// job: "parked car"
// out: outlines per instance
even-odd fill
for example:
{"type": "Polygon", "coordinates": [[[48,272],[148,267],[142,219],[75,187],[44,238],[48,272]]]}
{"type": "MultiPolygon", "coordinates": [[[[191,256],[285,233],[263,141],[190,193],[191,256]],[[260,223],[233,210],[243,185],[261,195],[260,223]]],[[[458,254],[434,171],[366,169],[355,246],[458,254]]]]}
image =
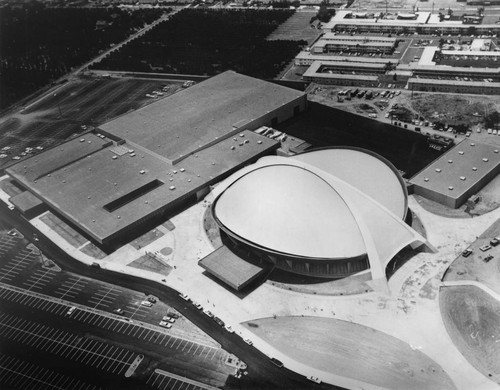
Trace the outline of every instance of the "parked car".
{"type": "Polygon", "coordinates": [[[471,255],[473,252],[472,250],[468,249],[467,249],[463,251],[462,254],[463,257],[467,257],[471,255]]]}
{"type": "Polygon", "coordinates": [[[172,324],[168,322],[164,321],[160,321],[159,324],[161,326],[168,329],[172,328],[172,324]]]}
{"type": "Polygon", "coordinates": [[[145,300],[141,302],[141,305],[148,307],[152,307],[153,305],[150,301],[146,300],[145,300]]]}
{"type": "Polygon", "coordinates": [[[167,316],[170,317],[177,319],[181,318],[180,317],[179,314],[176,313],[170,310],[167,312],[167,316]]]}
{"type": "Polygon", "coordinates": [[[499,245],[500,243],[500,239],[498,238],[494,238],[490,241],[490,245],[493,247],[495,247],[499,245]]]}
{"type": "Polygon", "coordinates": [[[486,257],[482,260],[486,263],[488,263],[488,262],[494,258],[492,257],[494,256],[490,255],[486,257]]]}
{"type": "Polygon", "coordinates": [[[213,318],[215,322],[219,325],[223,327],[225,326],[225,323],[219,318],[215,316],[213,318]]]}
{"type": "Polygon", "coordinates": [[[487,244],[482,246],[479,249],[484,252],[485,252],[491,249],[491,246],[487,244]]]}
{"type": "Polygon", "coordinates": [[[124,315],[124,310],[120,308],[117,308],[112,311],[116,314],[123,315],[124,315]]]}

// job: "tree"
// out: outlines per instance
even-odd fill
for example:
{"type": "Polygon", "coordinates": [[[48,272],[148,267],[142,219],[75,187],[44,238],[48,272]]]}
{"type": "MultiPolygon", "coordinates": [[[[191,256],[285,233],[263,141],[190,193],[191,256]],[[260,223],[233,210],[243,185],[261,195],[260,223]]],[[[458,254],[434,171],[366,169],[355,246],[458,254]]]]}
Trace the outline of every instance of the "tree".
{"type": "Polygon", "coordinates": [[[321,5],[319,10],[317,14],[317,19],[324,23],[328,23],[332,17],[336,15],[335,9],[331,8],[327,8],[325,5],[321,5]]]}

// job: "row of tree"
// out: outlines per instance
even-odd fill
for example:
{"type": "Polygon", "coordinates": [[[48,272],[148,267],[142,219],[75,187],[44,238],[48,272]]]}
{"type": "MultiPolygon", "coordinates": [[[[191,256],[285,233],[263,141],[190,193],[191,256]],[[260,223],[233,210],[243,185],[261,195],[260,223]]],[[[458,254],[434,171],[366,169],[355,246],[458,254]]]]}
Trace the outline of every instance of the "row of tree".
{"type": "Polygon", "coordinates": [[[94,66],[97,69],[137,71],[159,71],[170,73],[212,75],[230,69],[259,78],[273,78],[282,70],[307,42],[286,40],[278,41],[269,41],[265,38],[293,14],[294,10],[231,10],[187,9],[157,26],[142,37],[135,40],[94,66]]]}
{"type": "Polygon", "coordinates": [[[50,8],[39,2],[28,3],[20,8],[2,7],[0,14],[0,109],[8,106],[60,77],[75,67],[84,63],[112,45],[121,41],[137,29],[161,16],[164,10],[150,9],[132,11],[115,8],[50,8]]]}

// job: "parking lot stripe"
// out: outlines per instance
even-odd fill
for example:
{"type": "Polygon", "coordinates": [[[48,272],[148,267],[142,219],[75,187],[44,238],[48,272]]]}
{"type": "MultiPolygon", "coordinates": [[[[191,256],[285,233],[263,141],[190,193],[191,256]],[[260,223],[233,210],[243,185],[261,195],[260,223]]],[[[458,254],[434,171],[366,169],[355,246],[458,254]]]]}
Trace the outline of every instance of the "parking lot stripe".
{"type": "Polygon", "coordinates": [[[128,334],[131,335],[133,337],[135,337],[135,335],[141,328],[137,326],[134,325],[133,327],[134,333],[132,334],[131,332],[133,331],[131,330],[132,331],[128,334]]]}
{"type": "Polygon", "coordinates": [[[214,348],[214,352],[210,359],[210,360],[214,360],[212,359],[217,355],[218,351],[219,350],[214,348]]]}
{"type": "MultiPolygon", "coordinates": [[[[3,383],[11,384],[18,388],[32,388],[62,390],[70,388],[77,389],[80,383],[85,384],[85,383],[73,377],[64,376],[49,369],[44,368],[16,359],[15,358],[15,363],[21,363],[10,367],[5,365],[0,366],[0,370],[7,374],[3,376],[3,383]]],[[[95,385],[93,388],[96,389],[95,385]]]]}
{"type": "Polygon", "coordinates": [[[149,331],[149,330],[146,329],[148,328],[142,328],[142,330],[140,334],[138,336],[139,340],[141,338],[142,334],[146,331],[150,332],[149,331]]]}

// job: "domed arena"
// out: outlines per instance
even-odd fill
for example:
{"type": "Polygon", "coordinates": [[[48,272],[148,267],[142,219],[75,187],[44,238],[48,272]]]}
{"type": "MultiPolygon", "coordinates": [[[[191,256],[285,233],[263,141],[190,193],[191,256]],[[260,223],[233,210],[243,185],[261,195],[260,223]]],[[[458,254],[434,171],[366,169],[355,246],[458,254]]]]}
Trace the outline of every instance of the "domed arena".
{"type": "Polygon", "coordinates": [[[212,214],[217,224],[233,244],[282,270],[303,275],[326,278],[340,278],[363,272],[371,272],[372,279],[385,278],[385,267],[394,256],[407,245],[417,247],[428,242],[404,222],[408,210],[406,186],[398,172],[390,162],[372,152],[354,148],[337,147],[316,150],[289,157],[270,156],[261,158],[255,163],[240,170],[218,185],[213,191],[215,199],[212,205],[212,214]]]}

